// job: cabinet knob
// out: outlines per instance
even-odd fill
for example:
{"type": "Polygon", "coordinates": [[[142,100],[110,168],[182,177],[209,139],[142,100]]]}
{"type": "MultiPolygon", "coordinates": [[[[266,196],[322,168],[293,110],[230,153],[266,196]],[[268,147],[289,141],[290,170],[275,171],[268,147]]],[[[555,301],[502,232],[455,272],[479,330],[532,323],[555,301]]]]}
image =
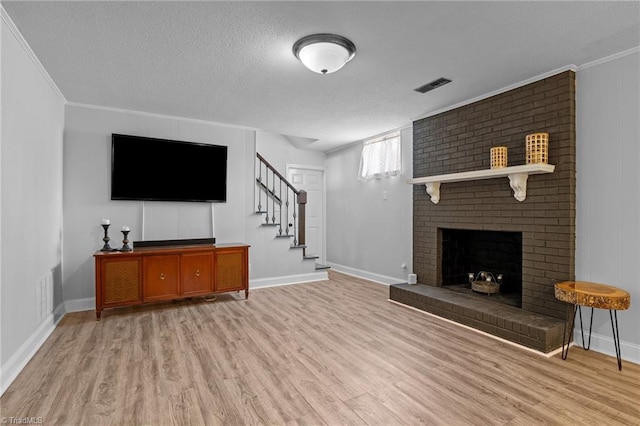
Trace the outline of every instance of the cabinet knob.
{"type": "Polygon", "coordinates": [[[198,278],[200,275],[200,271],[198,270],[196,270],[195,274],[198,278]]]}
{"type": "Polygon", "coordinates": [[[160,275],[160,279],[163,280],[165,279],[165,274],[161,273],[160,275]]]}

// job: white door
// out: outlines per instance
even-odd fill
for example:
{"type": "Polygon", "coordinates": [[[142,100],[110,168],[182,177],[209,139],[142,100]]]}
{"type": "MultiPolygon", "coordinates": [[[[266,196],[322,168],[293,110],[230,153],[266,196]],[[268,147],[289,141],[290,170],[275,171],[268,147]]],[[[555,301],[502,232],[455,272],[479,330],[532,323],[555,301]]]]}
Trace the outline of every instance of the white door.
{"type": "Polygon", "coordinates": [[[305,168],[303,166],[287,167],[287,178],[292,185],[298,190],[303,190],[307,192],[306,218],[306,254],[319,256],[318,262],[323,263],[324,261],[323,239],[324,207],[324,170],[305,168]]]}

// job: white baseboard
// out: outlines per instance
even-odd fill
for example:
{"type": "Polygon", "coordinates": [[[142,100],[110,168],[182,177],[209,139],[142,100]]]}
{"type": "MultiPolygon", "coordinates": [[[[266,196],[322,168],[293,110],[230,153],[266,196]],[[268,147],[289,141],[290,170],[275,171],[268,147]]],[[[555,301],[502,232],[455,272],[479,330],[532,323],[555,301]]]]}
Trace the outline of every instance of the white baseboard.
{"type": "Polygon", "coordinates": [[[405,283],[408,281],[406,279],[396,278],[383,275],[362,270],[330,262],[326,262],[326,264],[336,271],[359,278],[361,278],[376,282],[380,284],[388,285],[401,283],[405,283]]]}
{"type": "Polygon", "coordinates": [[[293,275],[288,276],[253,279],[250,280],[249,288],[251,289],[271,287],[285,285],[297,284],[316,281],[328,280],[328,273],[325,271],[318,271],[313,273],[293,275]]]}
{"type": "MultiPolygon", "coordinates": [[[[309,282],[326,280],[328,279],[328,275],[326,271],[319,271],[312,273],[286,276],[255,279],[250,280],[249,289],[263,288],[284,285],[296,284],[309,282]]],[[[81,299],[68,300],[64,304],[64,311],[67,313],[94,310],[95,308],[95,298],[85,298],[81,299]]]]}
{"type": "Polygon", "coordinates": [[[81,299],[75,299],[64,302],[65,313],[78,312],[91,310],[95,310],[95,298],[85,298],[81,299]]]}
{"type": "MultiPolygon", "coordinates": [[[[328,280],[328,275],[326,271],[320,271],[313,273],[278,277],[274,277],[250,280],[249,289],[263,288],[284,285],[296,284],[315,281],[328,280]]],[[[94,310],[95,308],[95,298],[85,298],[83,299],[77,299],[66,301],[64,304],[64,309],[66,313],[94,310]]]]}
{"type": "MultiPolygon", "coordinates": [[[[613,338],[609,336],[592,333],[590,345],[590,350],[608,355],[615,358],[616,356],[613,338]]],[[[625,341],[621,339],[620,342],[621,358],[626,361],[636,364],[640,364],[640,345],[625,341]]],[[[582,339],[580,331],[580,328],[574,328],[574,342],[576,346],[583,347],[582,339]]],[[[589,340],[588,335],[585,331],[585,336],[587,343],[589,340]]]]}
{"type": "Polygon", "coordinates": [[[26,365],[36,353],[53,331],[64,315],[64,304],[60,303],[56,308],[53,313],[49,314],[41,324],[10,358],[0,367],[0,396],[4,393],[11,384],[26,365]]]}

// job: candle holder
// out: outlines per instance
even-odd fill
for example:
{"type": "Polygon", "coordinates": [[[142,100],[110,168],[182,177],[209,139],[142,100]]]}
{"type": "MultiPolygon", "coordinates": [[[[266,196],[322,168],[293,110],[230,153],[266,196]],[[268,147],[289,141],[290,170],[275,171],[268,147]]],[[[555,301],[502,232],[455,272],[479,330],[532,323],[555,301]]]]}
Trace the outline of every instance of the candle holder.
{"type": "Polygon", "coordinates": [[[110,239],[108,235],[108,229],[110,225],[108,224],[102,224],[101,226],[103,227],[104,231],[104,238],[103,236],[104,245],[100,251],[106,252],[110,251],[114,250],[110,247],[109,243],[110,239]]]}
{"type": "Polygon", "coordinates": [[[132,251],[132,248],[128,245],[129,241],[128,239],[128,235],[130,231],[121,231],[123,235],[123,242],[122,240],[123,245],[120,250],[121,252],[125,252],[132,251]]]}

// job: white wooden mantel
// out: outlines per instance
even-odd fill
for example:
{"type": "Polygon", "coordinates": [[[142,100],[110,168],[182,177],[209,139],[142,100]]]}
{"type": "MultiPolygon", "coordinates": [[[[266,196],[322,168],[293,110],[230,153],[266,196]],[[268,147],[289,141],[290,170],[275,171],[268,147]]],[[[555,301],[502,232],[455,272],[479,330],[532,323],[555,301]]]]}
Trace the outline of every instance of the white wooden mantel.
{"type": "Polygon", "coordinates": [[[424,184],[427,192],[431,197],[431,201],[436,205],[440,199],[440,185],[443,183],[480,180],[503,177],[508,177],[513,190],[515,199],[521,202],[526,199],[526,192],[528,175],[553,173],[555,169],[555,165],[543,164],[528,164],[526,165],[512,166],[495,169],[471,171],[409,179],[407,181],[408,184],[420,185],[424,184]]]}

